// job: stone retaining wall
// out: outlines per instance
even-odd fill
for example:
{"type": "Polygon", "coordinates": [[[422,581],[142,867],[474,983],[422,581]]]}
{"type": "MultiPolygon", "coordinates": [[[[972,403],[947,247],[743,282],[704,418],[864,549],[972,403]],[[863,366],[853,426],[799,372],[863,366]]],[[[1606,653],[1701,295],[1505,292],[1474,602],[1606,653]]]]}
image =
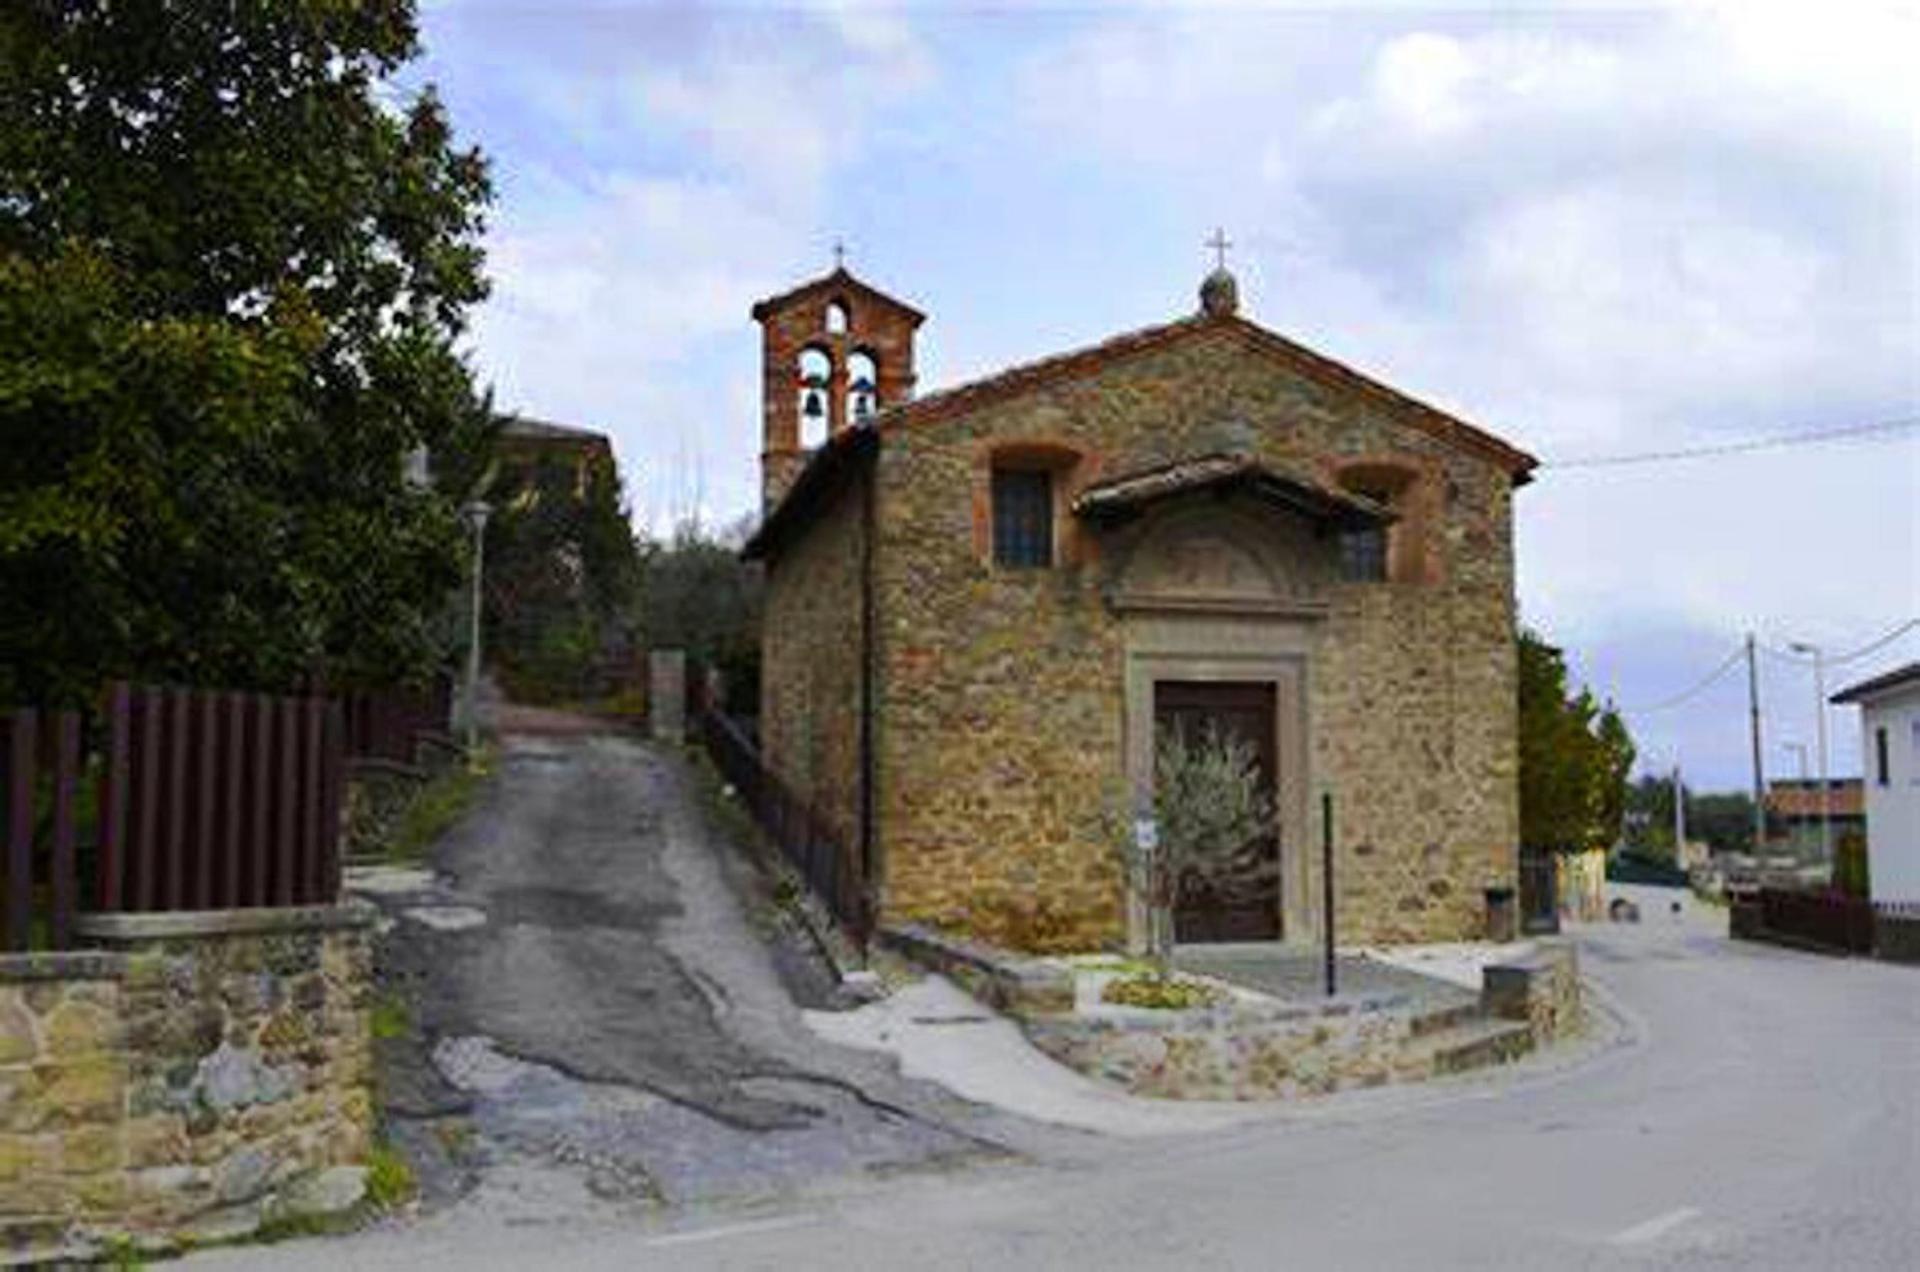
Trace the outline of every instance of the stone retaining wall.
{"type": "Polygon", "coordinates": [[[207,1240],[244,1235],[278,1216],[343,1208],[358,1200],[372,1132],[369,911],[356,906],[88,917],[81,930],[99,950],[0,957],[0,1263],[87,1254],[115,1235],[160,1247],[180,1238],[207,1240]]]}
{"type": "Polygon", "coordinates": [[[1522,958],[1483,969],[1480,1001],[1436,1007],[1402,992],[1367,993],[1301,1003],[1239,992],[1228,1001],[1187,1011],[1077,1004],[1074,973],[1059,964],[1024,957],[995,946],[908,924],[883,926],[881,941],[904,956],[953,980],[985,1004],[1014,1017],[1036,1049],[1081,1073],[1115,1083],[1133,1095],[1186,1100],[1282,1100],[1429,1078],[1510,1060],[1579,1031],[1583,1010],[1576,952],[1570,940],[1542,940],[1522,958]]]}
{"type": "Polygon", "coordinates": [[[1072,1012],[1076,1001],[1072,974],[1057,966],[1011,954],[992,946],[913,924],[885,925],[879,933],[882,944],[922,966],[946,976],[988,1006],[1023,1020],[1036,1016],[1072,1012]]]}
{"type": "Polygon", "coordinates": [[[1415,1014],[1404,1001],[1382,999],[1299,1006],[1249,1007],[1241,1004],[1179,1012],[1141,1009],[1025,1021],[1025,1032],[1038,1049],[1078,1071],[1114,1082],[1136,1095],[1191,1100],[1281,1100],[1428,1077],[1433,1071],[1433,1057],[1413,1046],[1415,1014]]]}
{"type": "Polygon", "coordinates": [[[1499,1018],[1527,1022],[1537,1043],[1544,1045],[1578,1031],[1582,1023],[1583,1011],[1576,947],[1567,941],[1540,941],[1531,955],[1510,963],[1490,966],[1483,970],[1482,1004],[1487,1013],[1499,1018]]]}

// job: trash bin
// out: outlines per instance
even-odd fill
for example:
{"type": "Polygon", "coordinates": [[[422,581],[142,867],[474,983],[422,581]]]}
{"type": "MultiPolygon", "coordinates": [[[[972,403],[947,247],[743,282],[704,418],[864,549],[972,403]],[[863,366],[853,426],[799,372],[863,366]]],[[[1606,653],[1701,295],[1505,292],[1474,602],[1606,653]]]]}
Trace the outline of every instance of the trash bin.
{"type": "Polygon", "coordinates": [[[1486,921],[1487,940],[1498,943],[1512,942],[1516,937],[1517,913],[1515,888],[1509,886],[1496,886],[1485,889],[1486,921]]]}

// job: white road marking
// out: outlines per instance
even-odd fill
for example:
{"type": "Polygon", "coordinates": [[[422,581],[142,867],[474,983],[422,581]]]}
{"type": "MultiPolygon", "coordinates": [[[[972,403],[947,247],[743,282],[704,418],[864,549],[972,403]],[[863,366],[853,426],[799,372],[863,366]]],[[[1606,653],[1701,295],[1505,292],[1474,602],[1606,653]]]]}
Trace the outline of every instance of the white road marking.
{"type": "Polygon", "coordinates": [[[817,1215],[794,1215],[784,1217],[670,1233],[645,1240],[644,1244],[650,1247],[660,1247],[690,1244],[811,1225],[819,1220],[817,1215]]]}
{"type": "Polygon", "coordinates": [[[1694,1207],[1681,1207],[1627,1228],[1613,1235],[1609,1240],[1614,1245],[1630,1245],[1641,1244],[1655,1239],[1699,1216],[1702,1212],[1694,1207]]]}

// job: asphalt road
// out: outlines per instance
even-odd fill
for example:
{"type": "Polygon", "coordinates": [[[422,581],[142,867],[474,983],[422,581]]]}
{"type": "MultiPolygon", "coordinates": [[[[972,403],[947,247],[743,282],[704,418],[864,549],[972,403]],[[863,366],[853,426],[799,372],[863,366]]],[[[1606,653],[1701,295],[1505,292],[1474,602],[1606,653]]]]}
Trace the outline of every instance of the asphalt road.
{"type": "MultiPolygon", "coordinates": [[[[1028,1144],[1022,1158],[975,1159],[948,1171],[873,1172],[769,1204],[511,1214],[483,1207],[348,1239],[209,1255],[211,1264],[296,1268],[914,1268],[1473,1268],[1912,1268],[1920,1234],[1920,971],[1727,942],[1719,916],[1676,919],[1649,906],[1648,923],[1583,933],[1584,965],[1625,1019],[1631,1040],[1576,1065],[1475,1082],[1330,1100],[1253,1125],[1170,1140],[1117,1143],[1065,1154],[1028,1144]]],[[[566,1026],[546,1004],[480,1012],[533,1053],[566,1026]]],[[[670,915],[649,918],[640,897],[571,901],[571,907],[613,906],[614,929],[657,920],[684,961],[700,953],[670,915]]],[[[781,1050],[748,1030],[718,1045],[714,1092],[742,1080],[733,1059],[781,1050]]],[[[537,916],[552,902],[510,899],[525,890],[569,886],[510,868],[492,903],[537,916]]],[[[598,956],[591,944],[567,958],[569,983],[588,974],[598,956]]],[[[639,1007],[638,1000],[605,1005],[615,1015],[639,1007]]]]}
{"type": "Polygon", "coordinates": [[[395,920],[378,956],[388,991],[406,995],[413,1035],[382,1047],[390,1135],[413,1159],[434,1210],[454,1227],[476,1216],[528,1225],[621,1221],[660,1207],[792,1194],[826,1179],[957,1167],[984,1159],[1071,1147],[1069,1134],[965,1103],[936,1085],[905,1080],[879,1054],[828,1046],[803,1025],[798,1005],[824,1006],[837,985],[805,934],[766,896],[767,882],[704,804],[692,768],[681,756],[585,729],[577,718],[515,710],[520,732],[503,744],[500,770],[480,806],[435,848],[433,881],[377,898],[395,920]]]}

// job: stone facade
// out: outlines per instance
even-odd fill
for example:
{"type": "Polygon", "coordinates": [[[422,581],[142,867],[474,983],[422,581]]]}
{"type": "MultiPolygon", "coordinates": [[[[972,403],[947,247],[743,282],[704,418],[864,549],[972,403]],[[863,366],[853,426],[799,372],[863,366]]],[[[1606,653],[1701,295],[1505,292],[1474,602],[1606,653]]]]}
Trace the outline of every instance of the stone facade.
{"type": "MultiPolygon", "coordinates": [[[[1030,950],[1115,946],[1136,927],[1112,844],[1115,819],[1150,752],[1153,679],[1256,679],[1278,684],[1285,938],[1310,941],[1319,933],[1319,794],[1334,796],[1338,930],[1342,941],[1381,943],[1462,939],[1482,934],[1486,887],[1514,885],[1518,820],[1511,494],[1527,457],[1229,314],[1215,312],[883,412],[874,475],[878,890],[884,922],[920,921],[1030,950]],[[1342,582],[1337,539],[1298,515],[1239,496],[1174,499],[1112,529],[1073,515],[1074,497],[1092,484],[1203,456],[1233,454],[1314,489],[1384,491],[1397,513],[1386,581],[1342,582]],[[1002,461],[1054,472],[1056,542],[1052,569],[1002,568],[992,561],[990,481],[1002,461]]],[[[810,512],[769,555],[764,734],[771,762],[799,788],[838,806],[860,777],[841,741],[855,697],[822,689],[855,681],[860,582],[852,490],[810,512]]]]}
{"type": "Polygon", "coordinates": [[[325,906],[311,910],[96,916],[91,935],[106,950],[0,958],[0,1240],[0,1259],[85,1252],[116,1233],[160,1244],[178,1237],[240,1236],[273,1217],[352,1201],[372,1137],[368,915],[325,906]]]}
{"type": "Polygon", "coordinates": [[[806,634],[802,639],[768,639],[763,643],[760,739],[767,755],[778,757],[776,769],[795,791],[804,793],[840,844],[851,851],[858,843],[859,756],[862,594],[860,579],[865,522],[858,483],[866,478],[858,473],[828,501],[807,535],[780,559],[776,583],[765,590],[764,631],[806,634]]]}

